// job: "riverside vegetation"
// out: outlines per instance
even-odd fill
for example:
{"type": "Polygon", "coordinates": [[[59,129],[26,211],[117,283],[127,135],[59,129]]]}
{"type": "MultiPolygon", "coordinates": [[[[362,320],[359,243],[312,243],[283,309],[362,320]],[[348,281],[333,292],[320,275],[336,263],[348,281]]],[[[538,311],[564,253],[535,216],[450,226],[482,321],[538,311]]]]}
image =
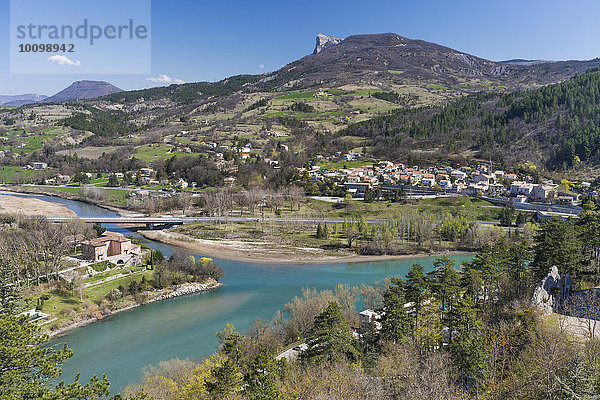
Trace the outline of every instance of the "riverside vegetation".
{"type": "MultiPolygon", "coordinates": [[[[600,343],[594,336],[573,336],[557,315],[542,317],[529,305],[533,288],[551,265],[559,264],[562,272],[570,272],[578,289],[594,286],[599,281],[597,253],[599,242],[591,239],[600,235],[600,212],[588,211],[577,221],[551,220],[542,224],[533,239],[500,238],[483,246],[478,255],[459,270],[451,259],[443,257],[437,259],[431,272],[426,273],[421,265],[414,264],[405,278],[393,277],[377,284],[358,287],[339,285],[333,290],[318,291],[306,288],[269,321],[256,320],[246,333],[237,332],[230,324],[217,334],[221,343],[216,353],[203,360],[170,360],[146,369],[142,380],[127,387],[121,396],[133,399],[312,399],[317,398],[340,399],[562,399],[593,398],[599,395],[600,369],[598,358],[600,343]],[[367,307],[377,311],[381,317],[362,326],[362,335],[355,337],[350,328],[359,325],[355,307],[358,300],[367,307]],[[275,359],[277,354],[300,343],[307,343],[297,360],[285,361],[275,359]]],[[[59,375],[58,366],[72,354],[68,348],[46,349],[39,346],[47,339],[37,333],[38,328],[13,315],[15,301],[6,301],[0,319],[0,349],[7,354],[17,348],[12,357],[3,357],[2,398],[97,398],[109,393],[109,378],[95,378],[83,385],[77,379],[70,385],[47,386],[48,380],[59,375]]],[[[11,285],[3,285],[4,292],[16,297],[11,285]]]]}
{"type": "Polygon", "coordinates": [[[301,297],[294,298],[270,321],[257,320],[246,333],[237,332],[230,324],[217,334],[222,344],[216,353],[202,361],[174,359],[146,369],[143,379],[124,390],[129,395],[144,394],[155,399],[313,399],[317,398],[340,399],[590,399],[600,395],[599,340],[592,335],[573,336],[557,314],[542,318],[530,305],[533,289],[551,265],[559,265],[562,273],[570,272],[578,289],[595,286],[600,278],[596,256],[598,243],[591,238],[599,234],[600,213],[592,211],[585,214],[580,221],[551,220],[542,224],[532,240],[502,238],[484,245],[477,256],[458,270],[450,258],[437,258],[433,272],[426,273],[421,265],[413,265],[405,278],[393,277],[383,282],[359,287],[340,285],[333,290],[317,291],[306,287],[301,297]],[[357,301],[380,313],[381,319],[368,323],[359,337],[354,336],[350,328],[358,326],[357,301]],[[288,362],[276,359],[275,355],[300,343],[306,343],[307,349],[300,352],[298,359],[288,362]]]}
{"type": "MultiPolygon", "coordinates": [[[[42,321],[44,330],[51,334],[63,332],[70,327],[79,326],[118,311],[166,297],[182,285],[196,283],[207,283],[207,287],[218,287],[218,281],[225,273],[209,258],[196,259],[181,252],[175,252],[167,261],[160,252],[146,248],[143,262],[135,266],[118,266],[106,261],[94,263],[88,266],[80,266],[69,260],[68,256],[77,256],[80,252],[76,244],[80,241],[91,238],[105,230],[96,225],[94,229],[80,220],[74,219],[62,224],[53,224],[43,218],[4,216],[0,235],[0,281],[3,289],[0,293],[0,301],[6,307],[12,303],[17,310],[31,309],[51,315],[42,321]]],[[[201,286],[192,286],[198,290],[201,286]]],[[[186,291],[180,288],[178,293],[186,291]]]]}
{"type": "MultiPolygon", "coordinates": [[[[505,210],[485,201],[462,196],[445,198],[414,200],[399,199],[375,200],[374,196],[363,201],[355,201],[349,195],[340,203],[332,203],[300,197],[289,199],[280,192],[259,190],[239,191],[222,189],[212,192],[203,198],[202,209],[215,219],[213,223],[201,222],[188,224],[168,230],[176,239],[193,241],[197,239],[217,244],[238,241],[245,242],[250,249],[256,242],[265,243],[262,249],[275,248],[300,249],[307,246],[320,249],[324,254],[341,256],[354,254],[369,255],[398,255],[452,251],[476,251],[482,244],[506,235],[531,237],[534,231],[535,221],[532,214],[508,211],[508,215],[503,218],[504,229],[487,223],[501,220],[505,210]],[[249,217],[248,221],[232,221],[231,217],[249,217]]],[[[252,251],[261,252],[261,246],[255,246],[252,251]]]]}
{"type": "MultiPolygon", "coordinates": [[[[347,192],[331,180],[313,182],[297,173],[301,167],[342,164],[343,153],[360,153],[370,164],[381,158],[421,165],[491,160],[505,170],[521,170],[537,182],[545,177],[596,179],[600,155],[597,100],[600,93],[598,62],[498,63],[475,58],[435,44],[385,34],[352,36],[329,51],[306,57],[265,76],[240,75],[213,83],[194,83],[120,93],[98,99],[0,109],[2,181],[16,184],[50,181],[65,173],[77,184],[133,188],[148,187],[137,173],[142,167],[153,167],[158,184],[152,188],[172,187],[178,179],[197,186],[174,198],[128,199],[127,190],[72,187],[46,188],[93,201],[154,213],[168,211],[202,211],[222,218],[213,225],[189,225],[173,231],[192,238],[273,239],[273,243],[308,243],[321,248],[373,254],[394,254],[457,249],[477,251],[475,258],[458,269],[449,258],[439,258],[430,274],[416,264],[407,275],[360,287],[341,285],[330,291],[305,290],[270,321],[258,321],[246,332],[238,332],[229,324],[219,333],[220,349],[206,360],[171,360],[146,369],[144,378],[113,399],[370,399],[592,399],[600,397],[600,346],[597,338],[572,335],[558,315],[542,317],[529,305],[533,288],[552,265],[571,275],[577,290],[597,286],[600,275],[600,217],[593,202],[577,221],[531,221],[531,216],[497,208],[478,200],[427,200],[414,204],[399,197],[370,202],[379,196],[369,192],[362,203],[349,199],[338,205],[299,200],[305,194],[343,197],[347,192]],[[358,339],[349,330],[358,325],[357,302],[378,312],[381,325],[367,323],[358,339]],[[276,355],[303,342],[309,347],[294,362],[277,361],[276,355]],[[288,216],[302,214],[313,222],[275,225],[262,216],[288,216]],[[237,225],[226,219],[239,212],[257,220],[237,225]],[[480,224],[499,219],[509,230],[480,224]],[[327,224],[325,217],[333,216],[345,222],[327,224]],[[188,193],[210,191],[202,200],[188,193]],[[381,220],[369,225],[368,217],[381,220]]],[[[44,220],[7,217],[0,222],[0,399],[92,399],[111,395],[108,376],[81,383],[78,376],[65,378],[73,383],[55,385],[61,366],[73,353],[68,347],[44,348],[48,337],[18,314],[26,303],[69,320],[72,313],[109,312],[126,304],[144,303],[155,288],[223,274],[208,261],[197,262],[180,253],[168,261],[152,252],[149,268],[132,269],[132,274],[86,289],[82,286],[125,273],[114,268],[83,280],[65,278],[64,256],[76,253],[67,239],[97,234],[77,222],[60,227],[44,220]]]]}

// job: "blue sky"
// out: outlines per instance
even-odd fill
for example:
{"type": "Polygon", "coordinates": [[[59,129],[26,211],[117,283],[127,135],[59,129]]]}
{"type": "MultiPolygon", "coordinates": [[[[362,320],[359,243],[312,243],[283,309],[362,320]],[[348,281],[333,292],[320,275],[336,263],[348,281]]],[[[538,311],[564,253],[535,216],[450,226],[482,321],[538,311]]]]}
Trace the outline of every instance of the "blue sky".
{"type": "MultiPolygon", "coordinates": [[[[590,59],[600,56],[600,2],[584,0],[506,1],[501,2],[412,0],[380,1],[331,0],[327,1],[223,1],[217,2],[152,0],[152,74],[122,75],[98,74],[86,75],[77,73],[56,75],[30,75],[10,74],[9,0],[0,0],[0,94],[38,93],[51,95],[79,79],[106,80],[126,90],[160,85],[147,79],[163,75],[186,82],[218,80],[231,75],[245,73],[255,74],[271,71],[312,52],[316,34],[323,33],[344,37],[354,34],[392,32],[411,38],[417,38],[445,45],[467,53],[494,60],[516,58],[561,60],[570,59],[590,59]]],[[[119,9],[114,9],[115,16],[119,16],[119,9]]],[[[118,55],[114,55],[114,62],[119,62],[118,55]]]]}

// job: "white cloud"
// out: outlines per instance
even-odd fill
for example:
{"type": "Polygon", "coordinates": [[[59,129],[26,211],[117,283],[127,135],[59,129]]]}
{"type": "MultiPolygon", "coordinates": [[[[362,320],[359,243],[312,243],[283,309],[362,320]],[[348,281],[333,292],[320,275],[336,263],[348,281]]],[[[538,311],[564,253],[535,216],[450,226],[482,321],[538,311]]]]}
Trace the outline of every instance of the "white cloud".
{"type": "Polygon", "coordinates": [[[63,55],[55,55],[48,57],[48,59],[47,60],[51,62],[55,62],[62,66],[63,65],[78,67],[81,65],[81,61],[75,61],[63,55]]]}
{"type": "Polygon", "coordinates": [[[261,64],[257,67],[260,69],[264,69],[265,68],[264,64],[261,64]]]}
{"type": "Polygon", "coordinates": [[[170,83],[181,84],[185,83],[183,80],[171,77],[167,75],[163,74],[156,77],[147,78],[146,80],[151,82],[160,83],[170,83]]]}

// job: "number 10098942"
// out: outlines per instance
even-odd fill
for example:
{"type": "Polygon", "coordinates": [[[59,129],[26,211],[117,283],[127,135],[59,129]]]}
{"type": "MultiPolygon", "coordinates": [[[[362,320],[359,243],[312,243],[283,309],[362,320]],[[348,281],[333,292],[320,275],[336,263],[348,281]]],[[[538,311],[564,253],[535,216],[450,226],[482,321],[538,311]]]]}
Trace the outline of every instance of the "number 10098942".
{"type": "Polygon", "coordinates": [[[36,44],[24,43],[26,44],[21,43],[19,46],[19,52],[23,53],[36,52],[75,52],[75,44],[58,44],[44,43],[36,44]]]}

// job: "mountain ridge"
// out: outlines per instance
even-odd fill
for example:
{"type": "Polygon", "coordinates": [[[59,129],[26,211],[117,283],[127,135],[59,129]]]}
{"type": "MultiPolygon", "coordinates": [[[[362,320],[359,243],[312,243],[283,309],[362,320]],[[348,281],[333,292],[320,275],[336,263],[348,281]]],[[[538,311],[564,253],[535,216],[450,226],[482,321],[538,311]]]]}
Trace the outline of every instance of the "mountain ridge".
{"type": "Polygon", "coordinates": [[[321,85],[341,85],[358,81],[380,81],[384,79],[401,84],[419,84],[424,81],[435,84],[456,85],[479,79],[516,89],[558,82],[590,68],[600,66],[600,59],[586,60],[552,61],[524,60],[492,61],[438,44],[418,39],[411,39],[392,33],[378,33],[380,34],[351,35],[337,43],[292,62],[278,70],[265,75],[259,88],[285,90],[310,87],[321,85]]]}
{"type": "Polygon", "coordinates": [[[4,106],[15,107],[22,105],[39,102],[45,100],[48,96],[44,95],[40,95],[36,93],[26,93],[28,94],[8,95],[0,95],[0,106],[4,106]]]}
{"type": "Polygon", "coordinates": [[[82,80],[74,82],[66,88],[51,96],[45,99],[44,102],[56,102],[73,100],[92,99],[116,93],[123,92],[123,90],[105,81],[100,81],[82,80]]]}

